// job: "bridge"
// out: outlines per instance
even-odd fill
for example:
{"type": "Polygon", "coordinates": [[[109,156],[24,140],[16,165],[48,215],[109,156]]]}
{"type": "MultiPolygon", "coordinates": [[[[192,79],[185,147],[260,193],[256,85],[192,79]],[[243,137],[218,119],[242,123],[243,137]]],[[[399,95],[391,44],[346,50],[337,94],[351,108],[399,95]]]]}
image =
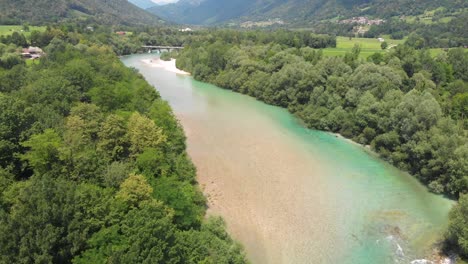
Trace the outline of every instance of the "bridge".
{"type": "Polygon", "coordinates": [[[147,50],[148,53],[150,53],[154,50],[158,50],[156,51],[161,52],[163,50],[171,51],[176,50],[180,50],[184,48],[185,47],[177,46],[159,46],[145,45],[141,47],[146,50],[147,50]]]}

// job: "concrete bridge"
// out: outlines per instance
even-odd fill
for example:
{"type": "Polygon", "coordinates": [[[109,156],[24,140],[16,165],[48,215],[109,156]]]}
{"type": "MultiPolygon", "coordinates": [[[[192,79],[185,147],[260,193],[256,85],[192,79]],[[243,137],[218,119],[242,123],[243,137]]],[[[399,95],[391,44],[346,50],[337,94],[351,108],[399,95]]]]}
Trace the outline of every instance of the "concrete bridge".
{"type": "Polygon", "coordinates": [[[159,54],[162,50],[172,51],[175,50],[180,50],[184,48],[185,47],[173,46],[158,46],[146,45],[141,47],[146,50],[149,54],[150,53],[154,50],[157,50],[159,54]]]}

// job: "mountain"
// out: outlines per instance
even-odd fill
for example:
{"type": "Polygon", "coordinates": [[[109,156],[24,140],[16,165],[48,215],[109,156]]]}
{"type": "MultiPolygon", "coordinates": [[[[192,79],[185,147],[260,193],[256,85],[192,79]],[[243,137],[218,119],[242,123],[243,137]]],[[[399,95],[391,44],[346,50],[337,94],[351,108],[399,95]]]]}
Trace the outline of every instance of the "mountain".
{"type": "Polygon", "coordinates": [[[252,0],[239,0],[235,1],[215,0],[180,0],[179,2],[165,5],[152,7],[148,11],[170,21],[187,24],[211,24],[218,23],[237,18],[245,14],[251,5],[252,0]]]}
{"type": "Polygon", "coordinates": [[[145,24],[154,25],[162,23],[160,19],[153,15],[137,7],[125,0],[25,0],[0,0],[0,24],[20,24],[24,23],[37,24],[41,24],[53,22],[60,22],[72,20],[96,22],[101,24],[112,25],[116,24],[125,25],[141,25],[145,24]]]}
{"type": "Polygon", "coordinates": [[[467,1],[463,0],[435,0],[431,1],[421,0],[249,0],[239,0],[235,1],[229,0],[182,0],[177,3],[161,6],[156,6],[147,10],[167,20],[179,23],[196,24],[218,24],[233,21],[245,21],[249,20],[258,21],[262,21],[274,19],[281,19],[290,24],[301,24],[328,19],[337,18],[350,18],[354,16],[372,16],[382,18],[386,18],[394,16],[423,14],[426,11],[440,8],[444,8],[448,10],[453,10],[467,7],[467,1]]]}
{"type": "Polygon", "coordinates": [[[154,2],[150,0],[129,0],[127,1],[143,9],[147,9],[153,7],[158,5],[154,2]]]}

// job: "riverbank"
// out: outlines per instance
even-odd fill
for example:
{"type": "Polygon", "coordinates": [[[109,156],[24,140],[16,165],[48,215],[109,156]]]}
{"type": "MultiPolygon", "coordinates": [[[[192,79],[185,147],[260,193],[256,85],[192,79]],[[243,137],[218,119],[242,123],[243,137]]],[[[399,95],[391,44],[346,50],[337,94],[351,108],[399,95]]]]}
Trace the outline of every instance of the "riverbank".
{"type": "Polygon", "coordinates": [[[230,234],[244,245],[250,259],[254,263],[341,263],[345,264],[364,263],[409,263],[416,259],[422,259],[431,254],[433,244],[446,224],[450,202],[432,194],[412,177],[394,168],[369,154],[365,149],[329,133],[307,129],[285,109],[265,104],[252,97],[236,93],[188,78],[183,78],[160,67],[156,68],[141,60],[153,59],[154,55],[137,55],[132,58],[125,58],[124,62],[129,66],[137,68],[148,81],[158,87],[162,97],[170,103],[186,132],[189,154],[197,168],[197,179],[208,198],[210,214],[221,215],[226,221],[230,234]]]}
{"type": "Polygon", "coordinates": [[[172,72],[183,75],[190,75],[190,73],[179,69],[176,66],[176,60],[174,59],[169,60],[171,61],[166,61],[162,60],[158,57],[153,58],[155,59],[145,59],[141,61],[151,66],[152,67],[159,68],[163,68],[164,70],[172,72]]]}

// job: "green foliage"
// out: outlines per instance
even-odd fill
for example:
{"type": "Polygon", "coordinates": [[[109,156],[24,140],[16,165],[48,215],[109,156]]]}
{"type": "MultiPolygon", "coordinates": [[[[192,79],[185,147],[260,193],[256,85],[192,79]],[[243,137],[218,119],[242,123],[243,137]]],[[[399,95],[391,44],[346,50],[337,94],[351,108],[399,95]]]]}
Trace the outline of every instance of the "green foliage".
{"type": "Polygon", "coordinates": [[[0,8],[3,12],[0,16],[0,23],[5,24],[21,24],[25,22],[32,24],[43,24],[49,22],[55,22],[74,21],[79,22],[84,20],[86,24],[95,22],[107,25],[123,24],[130,25],[136,25],[147,24],[154,25],[159,24],[158,18],[147,13],[124,0],[115,0],[103,2],[101,1],[84,0],[79,1],[73,0],[59,0],[53,2],[42,0],[31,2],[20,2],[12,0],[8,0],[0,2],[0,8]]]}
{"type": "Polygon", "coordinates": [[[157,199],[167,204],[174,209],[174,222],[184,229],[188,229],[191,227],[198,227],[201,223],[205,207],[205,199],[201,192],[189,183],[180,184],[179,180],[174,177],[161,177],[153,181],[152,185],[154,189],[153,195],[157,199]]]}
{"type": "Polygon", "coordinates": [[[130,118],[128,122],[128,135],[130,143],[131,143],[130,150],[133,155],[136,155],[143,152],[147,148],[157,148],[166,142],[167,137],[161,128],[157,127],[154,121],[138,113],[133,113],[130,118]]]}
{"type": "MultiPolygon", "coordinates": [[[[186,153],[185,135],[166,101],[161,100],[158,93],[135,71],[125,68],[109,47],[103,46],[76,33],[51,28],[43,33],[33,33],[35,41],[45,43],[47,55],[40,59],[40,63],[31,67],[19,65],[0,70],[0,200],[0,263],[188,263],[193,259],[246,262],[243,252],[227,235],[219,238],[204,229],[205,200],[195,182],[195,169],[186,153]],[[185,229],[198,235],[188,242],[179,238],[185,229]],[[197,251],[198,245],[204,245],[205,251],[197,251]],[[217,244],[209,242],[216,238],[217,244]]],[[[0,52],[10,52],[10,46],[1,44],[0,52]]]]}
{"type": "Polygon", "coordinates": [[[179,232],[177,235],[177,240],[180,247],[179,253],[183,262],[192,264],[199,263],[229,263],[236,264],[245,263],[245,257],[242,253],[242,249],[240,245],[233,243],[225,229],[225,224],[221,218],[217,217],[210,217],[202,226],[200,231],[191,230],[179,232]]]}
{"type": "Polygon", "coordinates": [[[55,166],[59,166],[60,160],[60,149],[63,145],[62,139],[56,132],[51,129],[46,129],[43,134],[39,134],[31,136],[29,140],[22,143],[23,146],[31,149],[23,155],[21,159],[28,161],[29,165],[32,166],[36,173],[40,174],[44,174],[48,172],[53,170],[55,166]]]}
{"type": "Polygon", "coordinates": [[[448,60],[452,66],[453,68],[454,73],[454,77],[461,80],[468,81],[468,53],[466,53],[464,49],[460,48],[456,48],[458,49],[453,49],[449,50],[448,55],[448,60]]]}
{"type": "Polygon", "coordinates": [[[453,243],[458,246],[460,252],[464,257],[468,257],[468,195],[465,194],[460,197],[458,204],[454,206],[451,212],[449,217],[450,221],[448,233],[449,240],[453,243]]]}
{"type": "Polygon", "coordinates": [[[114,206],[111,209],[114,217],[113,224],[102,229],[93,235],[89,241],[90,247],[79,256],[73,259],[73,263],[106,263],[110,261],[121,263],[173,263],[174,241],[175,229],[171,222],[171,213],[160,202],[154,201],[149,201],[141,204],[139,208],[124,209],[124,211],[114,206]]]}
{"type": "Polygon", "coordinates": [[[162,52],[160,56],[160,59],[166,61],[170,61],[172,59],[177,57],[177,51],[172,51],[174,52],[162,52]]]}
{"type": "Polygon", "coordinates": [[[100,140],[97,146],[98,150],[106,154],[109,160],[118,160],[122,159],[128,155],[130,143],[129,143],[127,135],[127,131],[124,118],[117,115],[111,114],[105,120],[101,125],[98,134],[100,140]]]}
{"type": "Polygon", "coordinates": [[[25,36],[17,31],[13,31],[13,33],[5,35],[1,34],[0,35],[0,43],[8,44],[12,44],[16,46],[23,47],[27,47],[28,43],[28,42],[25,36]]]}
{"type": "Polygon", "coordinates": [[[172,112],[172,110],[167,102],[163,100],[159,99],[153,102],[147,115],[155,122],[156,126],[161,127],[165,133],[169,134],[172,136],[167,138],[167,146],[171,148],[174,152],[178,153],[182,153],[185,149],[185,135],[180,125],[172,112]]]}
{"type": "Polygon", "coordinates": [[[120,185],[120,189],[116,195],[116,199],[120,200],[128,206],[132,208],[135,207],[139,207],[140,203],[151,200],[151,194],[153,190],[151,186],[149,186],[145,178],[141,175],[132,174],[120,185]]]}
{"type": "MultiPolygon", "coordinates": [[[[453,18],[449,21],[441,21],[434,18],[426,23],[423,21],[414,23],[406,21],[401,16],[409,10],[399,10],[401,13],[393,13],[394,17],[387,19],[386,22],[379,25],[372,25],[369,31],[365,33],[365,37],[372,38],[376,38],[383,35],[389,35],[395,39],[402,39],[406,36],[408,36],[406,43],[416,48],[425,48],[429,47],[438,48],[444,48],[461,47],[466,46],[468,36],[465,29],[466,21],[468,13],[466,9],[457,9],[462,6],[458,6],[458,8],[445,9],[446,14],[453,18]]],[[[424,16],[424,9],[414,13],[424,16]]],[[[451,1],[450,4],[459,5],[456,1],[451,1]]],[[[444,5],[449,3],[448,0],[444,5]]]]}
{"type": "Polygon", "coordinates": [[[129,175],[131,171],[131,167],[130,164],[122,162],[112,162],[112,163],[108,165],[102,177],[102,182],[105,187],[118,188],[122,183],[129,175]]]}
{"type": "Polygon", "coordinates": [[[145,151],[143,153],[139,154],[136,160],[136,165],[139,171],[145,175],[157,177],[160,176],[167,176],[171,171],[171,165],[169,161],[162,150],[163,149],[151,148],[145,148],[145,151]]]}
{"type": "Polygon", "coordinates": [[[107,194],[97,187],[86,185],[79,186],[64,180],[57,180],[46,177],[34,177],[26,183],[18,183],[14,185],[7,191],[5,199],[12,213],[0,215],[0,235],[0,261],[7,263],[35,263],[39,262],[58,263],[69,261],[71,256],[83,250],[90,235],[101,228],[103,216],[107,213],[105,204],[109,198],[107,194]]]}
{"type": "Polygon", "coordinates": [[[383,50],[387,49],[388,45],[388,43],[384,41],[385,42],[382,42],[381,46],[382,50],[383,50]]]}
{"type": "Polygon", "coordinates": [[[16,169],[19,170],[21,166],[17,155],[22,150],[22,146],[20,145],[20,141],[23,140],[23,136],[32,124],[32,115],[25,102],[17,97],[0,93],[0,107],[3,111],[0,111],[0,167],[5,167],[12,166],[16,169]]]}
{"type": "MultiPolygon", "coordinates": [[[[400,45],[384,54],[371,56],[368,63],[359,58],[361,47],[356,45],[342,57],[321,57],[307,48],[295,49],[272,45],[260,45],[256,43],[238,43],[236,39],[232,41],[221,31],[215,39],[226,42],[222,50],[211,41],[199,40],[186,47],[179,55],[177,66],[192,73],[194,77],[239,92],[251,95],[267,103],[285,107],[304,121],[308,127],[340,133],[362,144],[368,144],[385,159],[416,176],[434,192],[451,194],[456,197],[467,190],[466,178],[468,168],[459,162],[465,157],[466,123],[465,95],[467,91],[464,76],[467,60],[466,53],[461,49],[453,49],[433,59],[427,50],[418,50],[408,45],[400,45]],[[217,63],[210,59],[210,53],[217,53],[216,60],[223,63],[217,63]]],[[[407,41],[418,47],[419,38],[415,35],[407,41]]]]}
{"type": "Polygon", "coordinates": [[[10,69],[17,65],[21,65],[25,63],[24,62],[20,57],[18,54],[9,53],[0,57],[0,67],[4,68],[5,69],[10,69]]]}

